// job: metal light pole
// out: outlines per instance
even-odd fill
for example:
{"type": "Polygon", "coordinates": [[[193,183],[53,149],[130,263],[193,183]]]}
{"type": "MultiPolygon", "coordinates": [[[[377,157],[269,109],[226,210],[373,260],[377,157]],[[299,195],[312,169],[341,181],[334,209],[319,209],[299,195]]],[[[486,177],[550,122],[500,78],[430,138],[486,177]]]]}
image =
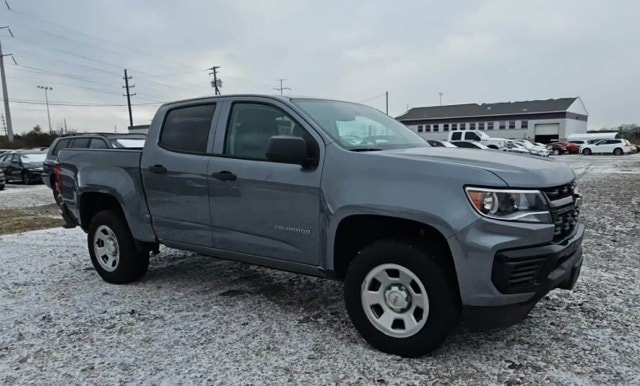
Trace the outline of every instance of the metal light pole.
{"type": "Polygon", "coordinates": [[[442,106],[442,100],[443,92],[439,92],[438,95],[439,93],[440,101],[440,106],[442,106]]]}
{"type": "Polygon", "coordinates": [[[45,94],[45,98],[47,110],[48,119],[49,129],[49,134],[52,134],[51,120],[50,115],[48,98],[48,94],[47,91],[49,90],[53,90],[53,88],[48,86],[42,86],[38,85],[37,88],[42,89],[43,89],[45,94]]]}

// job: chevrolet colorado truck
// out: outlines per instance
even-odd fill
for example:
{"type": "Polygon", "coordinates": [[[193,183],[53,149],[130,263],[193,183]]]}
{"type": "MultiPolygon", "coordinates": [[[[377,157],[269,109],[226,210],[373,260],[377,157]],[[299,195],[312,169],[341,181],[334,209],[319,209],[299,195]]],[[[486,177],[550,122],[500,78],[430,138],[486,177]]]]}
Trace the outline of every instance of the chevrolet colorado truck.
{"type": "Polygon", "coordinates": [[[107,282],[119,284],[138,280],[147,269],[150,256],[160,245],[252,264],[343,281],[345,306],[352,322],[364,339],[379,350],[408,357],[422,355],[438,347],[461,319],[474,328],[486,329],[508,326],[521,321],[544,295],[555,288],[572,289],[578,277],[582,263],[583,224],[578,220],[581,198],[576,191],[574,172],[562,162],[507,153],[433,147],[402,124],[371,107],[340,101],[280,96],[239,95],[210,97],[163,104],[152,120],[143,150],[61,149],[55,169],[55,194],[69,226],[80,226],[87,234],[88,250],[95,270],[107,282]]]}

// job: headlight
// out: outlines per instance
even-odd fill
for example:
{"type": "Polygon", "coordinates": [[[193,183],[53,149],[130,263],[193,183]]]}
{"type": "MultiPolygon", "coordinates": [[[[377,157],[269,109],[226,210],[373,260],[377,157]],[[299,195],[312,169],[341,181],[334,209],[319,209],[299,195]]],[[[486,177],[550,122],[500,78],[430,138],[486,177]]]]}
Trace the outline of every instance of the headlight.
{"type": "Polygon", "coordinates": [[[546,198],[540,191],[534,190],[507,190],[491,189],[467,187],[465,190],[468,198],[476,211],[483,216],[500,220],[539,223],[552,223],[552,220],[546,198]]]}

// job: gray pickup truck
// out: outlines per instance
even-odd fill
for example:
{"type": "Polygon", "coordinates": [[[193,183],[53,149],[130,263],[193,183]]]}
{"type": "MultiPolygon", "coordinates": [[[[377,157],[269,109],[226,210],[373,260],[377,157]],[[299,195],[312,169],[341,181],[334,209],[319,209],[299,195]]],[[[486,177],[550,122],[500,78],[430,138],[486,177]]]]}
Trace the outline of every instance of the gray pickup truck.
{"type": "Polygon", "coordinates": [[[404,356],[421,356],[439,346],[462,318],[473,328],[487,329],[511,325],[523,319],[543,295],[556,288],[571,289],[578,278],[582,261],[583,226],[578,220],[581,197],[576,191],[573,171],[561,162],[488,150],[434,148],[399,122],[372,108],[354,103],[318,99],[243,95],[201,98],[166,104],[160,107],[151,124],[143,150],[61,149],[55,171],[54,194],[70,226],[80,225],[86,233],[92,264],[105,281],[118,284],[137,280],[146,272],[150,256],[160,245],[268,267],[344,281],[344,299],[350,319],[367,342],[383,351],[404,356]]]}

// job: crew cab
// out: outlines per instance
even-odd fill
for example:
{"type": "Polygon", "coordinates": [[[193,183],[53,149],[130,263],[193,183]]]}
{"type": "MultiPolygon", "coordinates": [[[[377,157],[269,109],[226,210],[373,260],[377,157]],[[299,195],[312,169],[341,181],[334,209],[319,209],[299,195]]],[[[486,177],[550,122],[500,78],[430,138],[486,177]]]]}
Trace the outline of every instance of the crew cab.
{"type": "Polygon", "coordinates": [[[507,142],[505,139],[499,138],[492,138],[482,131],[474,130],[466,130],[464,131],[453,131],[449,132],[448,139],[449,142],[456,141],[475,141],[480,143],[492,149],[500,149],[506,146],[507,142]]]}
{"type": "Polygon", "coordinates": [[[151,255],[160,245],[283,270],[344,281],[344,297],[348,315],[365,340],[382,351],[408,357],[422,355],[438,347],[462,318],[472,328],[486,329],[507,326],[521,321],[544,295],[555,288],[572,289],[581,271],[583,226],[579,221],[580,201],[573,171],[562,162],[495,151],[433,147],[401,123],[370,107],[349,102],[280,96],[232,95],[186,100],[162,105],[152,120],[143,150],[111,149],[61,149],[54,169],[57,200],[69,226],[80,226],[87,234],[88,251],[95,270],[105,281],[116,284],[132,282],[144,276],[151,255]]]}

